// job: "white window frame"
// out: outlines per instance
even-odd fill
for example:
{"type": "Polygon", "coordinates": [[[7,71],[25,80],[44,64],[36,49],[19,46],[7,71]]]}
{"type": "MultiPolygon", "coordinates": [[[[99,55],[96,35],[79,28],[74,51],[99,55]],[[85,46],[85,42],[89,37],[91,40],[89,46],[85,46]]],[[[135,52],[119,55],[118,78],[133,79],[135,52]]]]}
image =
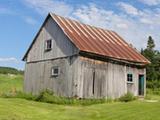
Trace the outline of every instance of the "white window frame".
{"type": "Polygon", "coordinates": [[[60,74],[60,67],[56,66],[55,66],[51,68],[51,76],[54,77],[58,77],[60,74]],[[59,72],[55,73],[55,69],[59,70],[57,71],[59,72]]]}
{"type": "Polygon", "coordinates": [[[133,83],[133,74],[132,73],[129,73],[127,74],[127,83],[133,83]],[[128,81],[128,77],[130,77],[130,76],[128,76],[128,75],[131,75],[131,78],[130,79],[132,79],[132,81],[128,81]]]}
{"type": "Polygon", "coordinates": [[[52,49],[52,39],[49,39],[45,41],[45,51],[50,51],[52,49]],[[51,48],[48,48],[48,41],[50,41],[51,43],[51,48]]]}

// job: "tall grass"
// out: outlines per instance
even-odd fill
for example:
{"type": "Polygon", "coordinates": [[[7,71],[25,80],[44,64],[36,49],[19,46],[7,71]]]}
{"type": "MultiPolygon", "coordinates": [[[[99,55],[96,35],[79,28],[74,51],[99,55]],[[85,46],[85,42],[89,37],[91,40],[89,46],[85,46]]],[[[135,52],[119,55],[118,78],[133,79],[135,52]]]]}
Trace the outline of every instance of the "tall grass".
{"type": "Polygon", "coordinates": [[[21,92],[11,93],[5,93],[1,95],[1,97],[8,98],[21,98],[25,99],[30,100],[41,102],[51,103],[54,104],[69,105],[85,105],[100,104],[108,102],[111,102],[111,99],[103,99],[105,98],[101,99],[80,99],[72,98],[62,97],[54,95],[54,93],[48,90],[44,90],[46,91],[42,91],[39,95],[34,95],[21,92]]]}
{"type": "Polygon", "coordinates": [[[4,74],[0,74],[0,94],[4,93],[5,92],[11,92],[22,91],[23,76],[21,75],[16,75],[10,74],[6,75],[4,74]]]}

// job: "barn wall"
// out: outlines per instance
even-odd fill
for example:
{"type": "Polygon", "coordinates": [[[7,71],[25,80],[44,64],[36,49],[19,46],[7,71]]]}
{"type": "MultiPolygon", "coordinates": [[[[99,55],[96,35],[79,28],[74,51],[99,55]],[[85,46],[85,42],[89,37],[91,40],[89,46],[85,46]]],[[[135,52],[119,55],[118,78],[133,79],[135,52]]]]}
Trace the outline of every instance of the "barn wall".
{"type": "Polygon", "coordinates": [[[74,56],[75,57],[69,57],[61,59],[58,59],[41,62],[31,63],[27,63],[26,66],[25,74],[24,89],[26,92],[31,92],[35,94],[37,94],[41,91],[47,88],[52,90],[56,94],[61,96],[74,97],[76,96],[80,98],[100,98],[104,97],[111,98],[117,98],[123,95],[128,91],[132,93],[136,96],[138,95],[138,75],[140,74],[144,74],[145,76],[145,69],[139,69],[122,65],[114,64],[109,62],[105,62],[91,59],[82,57],[78,57],[74,56]],[[57,78],[53,77],[51,77],[51,68],[54,66],[59,66],[60,68],[60,74],[57,78]],[[127,83],[127,74],[130,73],[133,75],[133,83],[127,83]],[[93,78],[94,80],[94,86],[93,83],[93,78]],[[93,94],[93,90],[94,88],[94,92],[93,94]]]}
{"type": "Polygon", "coordinates": [[[49,18],[45,25],[42,28],[36,40],[28,54],[27,58],[27,62],[36,61],[47,59],[51,59],[60,57],[64,57],[72,55],[77,53],[78,51],[78,50],[71,42],[62,31],[60,28],[52,18],[49,18]],[[45,52],[45,41],[49,39],[52,39],[52,50],[48,52],[45,52]]]}
{"type": "Polygon", "coordinates": [[[116,98],[121,96],[126,93],[128,91],[132,93],[136,96],[138,95],[138,78],[139,74],[144,74],[145,76],[145,69],[139,69],[122,65],[115,64],[107,62],[104,62],[87,58],[81,57],[79,57],[77,61],[78,65],[77,66],[78,70],[77,82],[78,87],[77,88],[77,93],[79,97],[86,98],[99,98],[103,97],[116,98]],[[127,74],[129,73],[133,74],[133,83],[127,83],[127,74]],[[93,76],[95,77],[94,84],[93,86],[93,76]],[[95,71],[95,75],[93,75],[93,71],[95,71]],[[94,93],[93,94],[93,89],[94,89],[94,93]]]}
{"type": "Polygon", "coordinates": [[[24,87],[24,91],[30,93],[37,94],[41,91],[46,90],[44,89],[49,89],[53,91],[54,91],[55,94],[62,96],[68,96],[66,97],[76,96],[76,85],[74,81],[75,81],[77,76],[76,75],[75,73],[77,73],[75,68],[76,64],[76,57],[67,57],[67,58],[52,60],[47,61],[43,62],[29,63],[26,64],[25,74],[24,87]],[[59,66],[60,70],[60,75],[57,77],[51,77],[51,68],[55,66],[59,66]]]}

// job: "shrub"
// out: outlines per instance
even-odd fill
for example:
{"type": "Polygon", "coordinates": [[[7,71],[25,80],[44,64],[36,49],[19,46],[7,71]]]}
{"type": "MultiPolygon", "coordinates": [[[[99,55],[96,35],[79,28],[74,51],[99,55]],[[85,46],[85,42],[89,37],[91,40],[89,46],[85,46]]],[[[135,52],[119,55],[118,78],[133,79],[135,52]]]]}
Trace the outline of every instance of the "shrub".
{"type": "Polygon", "coordinates": [[[72,105],[83,105],[85,106],[95,104],[99,104],[112,102],[114,101],[110,98],[94,99],[95,98],[89,99],[84,99],[70,98],[53,95],[55,94],[53,92],[49,90],[46,90],[39,93],[41,94],[38,95],[33,95],[30,93],[26,93],[19,91],[17,91],[13,93],[14,92],[3,93],[0,97],[11,98],[20,98],[30,100],[41,102],[44,102],[54,104],[72,105]]]}
{"type": "Polygon", "coordinates": [[[107,101],[104,99],[83,99],[69,98],[57,96],[54,95],[54,93],[48,90],[44,90],[46,91],[42,91],[35,99],[35,101],[45,102],[50,103],[59,104],[74,105],[88,105],[97,104],[104,103],[107,101]]]}
{"type": "Polygon", "coordinates": [[[123,102],[127,102],[132,101],[136,99],[136,97],[133,97],[135,96],[131,93],[129,92],[119,98],[119,101],[123,102]]]}
{"type": "Polygon", "coordinates": [[[160,88],[156,88],[158,89],[147,89],[147,94],[160,95],[160,88]]]}
{"type": "Polygon", "coordinates": [[[158,80],[153,80],[151,81],[147,81],[146,86],[148,88],[153,90],[158,89],[160,88],[160,81],[158,80]]]}

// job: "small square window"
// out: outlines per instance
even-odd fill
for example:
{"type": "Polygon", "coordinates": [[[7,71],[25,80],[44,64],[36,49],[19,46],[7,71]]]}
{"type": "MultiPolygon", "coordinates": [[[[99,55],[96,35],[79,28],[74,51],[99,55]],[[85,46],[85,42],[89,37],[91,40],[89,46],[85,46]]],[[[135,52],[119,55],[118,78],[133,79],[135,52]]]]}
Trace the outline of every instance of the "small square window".
{"type": "Polygon", "coordinates": [[[46,40],[45,45],[45,50],[48,51],[52,49],[52,40],[50,39],[48,40],[46,40]]]}
{"type": "Polygon", "coordinates": [[[60,74],[60,69],[57,65],[56,67],[52,67],[51,72],[51,76],[56,77],[60,74]]]}
{"type": "Polygon", "coordinates": [[[127,74],[127,82],[131,82],[132,84],[133,80],[133,75],[131,74],[127,74]]]}

